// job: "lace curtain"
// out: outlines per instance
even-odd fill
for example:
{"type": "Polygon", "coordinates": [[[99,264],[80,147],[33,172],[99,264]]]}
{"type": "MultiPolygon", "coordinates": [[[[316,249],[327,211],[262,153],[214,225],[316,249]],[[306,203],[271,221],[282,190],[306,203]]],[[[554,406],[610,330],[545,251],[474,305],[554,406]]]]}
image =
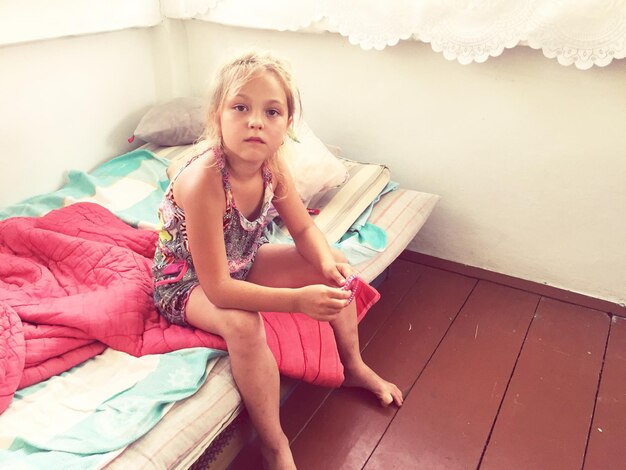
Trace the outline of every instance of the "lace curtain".
{"type": "Polygon", "coordinates": [[[443,53],[444,57],[465,64],[484,61],[520,44],[541,50],[547,58],[556,58],[561,65],[574,65],[580,69],[607,65],[613,60],[626,58],[626,0],[360,0],[161,0],[162,12],[168,18],[192,18],[232,25],[278,30],[304,31],[333,31],[347,37],[350,42],[365,49],[380,49],[397,44],[401,40],[414,39],[429,43],[434,51],[443,53]]]}

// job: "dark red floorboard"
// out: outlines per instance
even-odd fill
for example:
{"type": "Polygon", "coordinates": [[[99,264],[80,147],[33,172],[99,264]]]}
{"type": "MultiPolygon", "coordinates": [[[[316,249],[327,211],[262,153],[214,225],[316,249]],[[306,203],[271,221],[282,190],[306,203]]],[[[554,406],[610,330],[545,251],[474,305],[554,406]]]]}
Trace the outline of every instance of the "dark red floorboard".
{"type": "MultiPolygon", "coordinates": [[[[281,420],[300,470],[389,469],[574,469],[597,470],[626,468],[626,320],[589,307],[593,304],[601,307],[606,303],[585,301],[582,307],[571,302],[579,297],[558,295],[555,301],[544,288],[531,291],[532,283],[515,284],[494,273],[485,276],[468,271],[454,271],[454,264],[441,264],[442,269],[404,259],[393,262],[389,278],[380,285],[381,299],[358,326],[363,359],[384,378],[394,382],[405,392],[405,406],[382,408],[368,391],[353,389],[331,390],[300,383],[281,406],[281,420]]],[[[261,468],[258,444],[249,445],[230,466],[231,470],[261,468]]]]}
{"type": "Polygon", "coordinates": [[[611,323],[610,335],[604,364],[599,392],[597,397],[593,423],[590,429],[590,437],[584,465],[584,470],[603,470],[607,468],[607,458],[617,463],[616,468],[626,468],[626,320],[616,316],[611,323]]]}
{"type": "Polygon", "coordinates": [[[373,453],[365,468],[415,468],[460,469],[475,468],[478,464],[505,389],[538,301],[538,296],[490,283],[481,281],[461,311],[409,395],[406,401],[373,453]]]}
{"type": "Polygon", "coordinates": [[[586,308],[543,298],[530,329],[494,429],[481,469],[578,469],[582,468],[589,427],[591,422],[610,322],[608,314],[586,308]]]}
{"type": "MultiPolygon", "coordinates": [[[[394,382],[403,390],[408,392],[476,284],[474,280],[458,275],[428,268],[420,277],[409,294],[402,300],[393,313],[393,320],[385,323],[366,347],[362,354],[365,362],[387,380],[394,382]],[[444,289],[447,294],[443,299],[440,294],[444,289]]],[[[333,392],[291,446],[299,469],[339,468],[343,469],[362,468],[380,438],[398,410],[395,406],[383,409],[371,393],[354,389],[342,389],[333,392]]]]}

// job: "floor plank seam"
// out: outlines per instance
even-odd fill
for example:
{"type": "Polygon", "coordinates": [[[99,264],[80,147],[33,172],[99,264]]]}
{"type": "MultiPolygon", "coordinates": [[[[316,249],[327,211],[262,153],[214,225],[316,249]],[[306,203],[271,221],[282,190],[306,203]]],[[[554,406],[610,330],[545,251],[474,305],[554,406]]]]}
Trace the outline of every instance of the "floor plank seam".
{"type": "MultiPolygon", "coordinates": [[[[478,284],[478,280],[475,280],[474,284],[462,304],[458,309],[445,332],[428,358],[424,365],[411,385],[406,392],[406,394],[403,393],[405,401],[416,384],[438,349],[462,310],[472,295],[478,284]]],[[[366,468],[369,461],[379,445],[401,408],[398,408],[394,414],[393,418],[389,422],[374,446],[371,450],[370,454],[363,465],[362,469],[366,468]]],[[[439,268],[434,268],[429,266],[427,268],[432,270],[436,270],[439,268]]],[[[420,278],[421,276],[423,273],[420,273],[420,278]]],[[[413,287],[418,283],[416,282],[413,287]]]]}
{"type": "Polygon", "coordinates": [[[611,336],[613,328],[612,329],[614,315],[609,314],[610,321],[610,325],[606,340],[602,362],[600,369],[600,373],[598,375],[598,379],[592,412],[589,424],[588,432],[584,452],[582,465],[582,469],[584,469],[591,436],[593,426],[600,387],[602,382],[602,378],[606,361],[606,357],[608,350],[609,343],[611,336]]]}
{"type": "MultiPolygon", "coordinates": [[[[394,313],[398,307],[415,287],[416,286],[426,270],[425,269],[419,273],[416,279],[404,293],[399,301],[394,305],[393,309],[394,313]]],[[[398,408],[380,436],[376,443],[373,447],[362,468],[363,469],[366,467],[371,457],[393,421],[399,410],[398,408]]],[[[367,343],[362,349],[362,353],[371,342],[386,323],[390,321],[393,311],[376,330],[367,343]]],[[[403,398],[406,399],[415,382],[414,382],[407,393],[403,398]]],[[[429,269],[433,268],[426,268],[429,269]]]]}
{"type": "MultiPolygon", "coordinates": [[[[425,271],[426,270],[422,270],[417,276],[417,277],[411,286],[407,288],[405,292],[401,295],[399,300],[392,306],[392,310],[390,314],[385,319],[376,329],[366,343],[360,346],[361,354],[376,336],[381,329],[390,321],[393,314],[398,307],[402,302],[409,294],[421,278],[425,271]]],[[[418,264],[417,262],[413,264],[418,264]]]]}
{"type": "Polygon", "coordinates": [[[319,404],[301,427],[299,431],[295,435],[289,442],[291,447],[297,439],[306,428],[311,421],[322,407],[330,396],[333,393],[334,389],[330,389],[326,394],[319,404]]]}
{"type": "Polygon", "coordinates": [[[500,403],[496,412],[481,454],[477,467],[479,470],[482,464],[494,431],[495,427],[510,386],[511,382],[516,370],[529,333],[536,317],[538,309],[541,303],[542,296],[538,296],[538,298],[533,313],[532,320],[530,321],[521,344],[506,385],[501,398],[500,403]]]}
{"type": "MultiPolygon", "coordinates": [[[[478,284],[478,281],[475,282],[465,299],[450,322],[444,333],[435,347],[429,356],[428,359],[413,382],[408,389],[405,398],[404,396],[405,401],[411,391],[418,381],[424,371],[431,361],[433,357],[437,351],[448,334],[452,326],[467,303],[469,299],[472,295],[478,284]]],[[[430,269],[438,269],[436,268],[429,268],[430,269]]]]}

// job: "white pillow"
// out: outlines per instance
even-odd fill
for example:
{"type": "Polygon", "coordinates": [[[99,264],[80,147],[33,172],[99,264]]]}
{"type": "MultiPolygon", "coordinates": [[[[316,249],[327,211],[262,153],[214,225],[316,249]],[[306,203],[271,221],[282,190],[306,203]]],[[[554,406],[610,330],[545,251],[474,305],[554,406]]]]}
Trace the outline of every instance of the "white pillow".
{"type": "Polygon", "coordinates": [[[298,142],[293,141],[287,137],[285,144],[288,148],[286,158],[292,172],[296,188],[302,200],[306,206],[314,196],[327,190],[341,185],[349,179],[349,174],[345,166],[324,144],[314,133],[305,121],[301,121],[295,128],[295,132],[298,142]]]}

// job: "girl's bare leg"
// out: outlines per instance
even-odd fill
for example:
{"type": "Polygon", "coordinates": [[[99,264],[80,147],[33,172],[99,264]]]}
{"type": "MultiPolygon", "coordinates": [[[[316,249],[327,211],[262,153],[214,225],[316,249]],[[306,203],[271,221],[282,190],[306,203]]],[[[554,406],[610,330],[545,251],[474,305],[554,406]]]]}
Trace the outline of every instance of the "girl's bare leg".
{"type": "Polygon", "coordinates": [[[275,359],[266,342],[263,320],[258,313],[245,311],[219,309],[210,302],[200,287],[196,287],[191,293],[186,309],[187,321],[192,325],[203,330],[217,334],[223,337],[227,344],[234,378],[252,422],[259,436],[262,452],[269,469],[294,469],[295,467],[288,440],[281,427],[279,416],[279,373],[275,359]]]}
{"type": "MultiPolygon", "coordinates": [[[[337,318],[330,322],[335,334],[339,354],[345,370],[345,377],[344,386],[359,387],[369,390],[377,396],[383,406],[393,403],[401,407],[403,400],[402,394],[396,385],[384,380],[363,362],[360,352],[356,316],[356,306],[354,301],[340,313],[337,318]]],[[[261,247],[247,279],[251,282],[272,287],[298,287],[312,284],[327,283],[301,255],[297,252],[296,248],[290,245],[266,244],[261,247]]],[[[345,258],[339,251],[333,251],[338,262],[345,262],[345,258]]]]}
{"type": "Polygon", "coordinates": [[[371,391],[380,401],[383,406],[388,406],[393,402],[398,406],[402,406],[403,400],[402,393],[395,384],[385,381],[368,366],[364,362],[360,353],[357,325],[356,305],[353,301],[349,306],[345,308],[337,318],[330,322],[335,334],[339,354],[345,370],[345,378],[343,386],[350,387],[360,387],[371,391]]]}

